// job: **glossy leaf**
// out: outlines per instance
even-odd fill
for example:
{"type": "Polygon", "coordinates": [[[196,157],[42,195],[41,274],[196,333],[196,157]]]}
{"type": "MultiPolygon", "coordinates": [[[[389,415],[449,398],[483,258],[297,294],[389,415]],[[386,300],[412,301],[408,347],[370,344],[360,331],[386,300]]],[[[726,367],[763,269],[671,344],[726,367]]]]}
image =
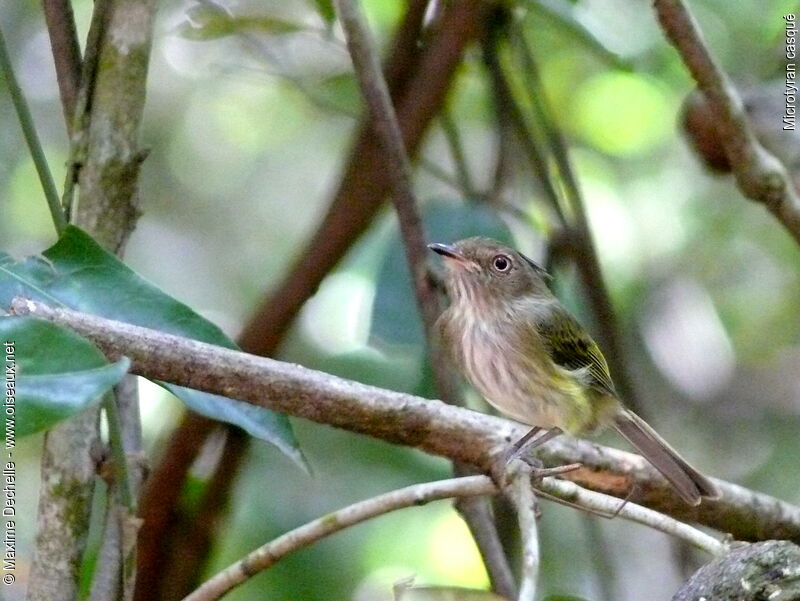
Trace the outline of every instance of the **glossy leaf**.
{"type": "MultiPolygon", "coordinates": [[[[103,249],[87,234],[75,226],[69,226],[56,244],[42,254],[17,262],[5,253],[0,253],[0,306],[8,307],[13,297],[20,295],[50,304],[63,306],[89,313],[229,348],[238,348],[220,329],[185,305],[166,294],[103,249]]],[[[160,383],[190,407],[207,416],[239,426],[255,437],[268,441],[300,464],[303,460],[287,417],[262,408],[232,401],[227,398],[169,384],[160,383]]]]}
{"type": "Polygon", "coordinates": [[[131,362],[125,358],[110,365],[102,353],[90,342],[71,331],[46,321],[30,317],[0,316],[0,337],[4,343],[3,347],[5,384],[5,423],[4,436],[8,434],[9,420],[12,416],[15,435],[19,437],[47,429],[61,421],[79,413],[97,403],[103,395],[121,380],[127,372],[131,362]]]}

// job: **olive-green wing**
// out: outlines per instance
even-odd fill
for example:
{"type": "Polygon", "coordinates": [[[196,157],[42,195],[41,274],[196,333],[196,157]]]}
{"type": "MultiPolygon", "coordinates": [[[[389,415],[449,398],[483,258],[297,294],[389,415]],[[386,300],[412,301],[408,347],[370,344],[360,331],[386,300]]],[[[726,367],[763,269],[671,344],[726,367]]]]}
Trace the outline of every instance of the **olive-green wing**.
{"type": "Polygon", "coordinates": [[[568,370],[576,370],[588,367],[588,373],[591,379],[590,386],[613,396],[617,396],[613,382],[605,359],[597,345],[585,331],[576,319],[565,309],[556,303],[552,311],[544,318],[538,322],[538,329],[547,350],[554,363],[568,370]]]}

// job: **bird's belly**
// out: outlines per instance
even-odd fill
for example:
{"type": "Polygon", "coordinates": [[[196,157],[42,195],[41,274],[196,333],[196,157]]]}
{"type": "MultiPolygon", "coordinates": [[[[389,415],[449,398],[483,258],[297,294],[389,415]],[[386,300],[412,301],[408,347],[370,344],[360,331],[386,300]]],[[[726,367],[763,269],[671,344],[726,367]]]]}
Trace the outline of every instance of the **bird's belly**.
{"type": "Polygon", "coordinates": [[[489,403],[503,413],[521,422],[546,428],[557,427],[571,431],[572,414],[577,404],[573,393],[582,394],[581,386],[571,383],[572,377],[559,372],[513,349],[503,348],[495,342],[497,338],[484,324],[476,324],[466,330],[462,340],[461,357],[465,373],[470,381],[489,403]]]}

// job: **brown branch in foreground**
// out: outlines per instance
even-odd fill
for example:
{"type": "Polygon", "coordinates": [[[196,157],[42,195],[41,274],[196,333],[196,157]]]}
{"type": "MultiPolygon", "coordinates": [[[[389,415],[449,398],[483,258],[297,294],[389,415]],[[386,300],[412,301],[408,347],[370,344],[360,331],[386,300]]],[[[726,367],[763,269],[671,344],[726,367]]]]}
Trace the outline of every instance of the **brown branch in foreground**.
{"type": "Polygon", "coordinates": [[[81,75],[81,54],[74,17],[70,0],[43,0],[43,8],[55,67],[61,102],[66,124],[67,132],[71,132],[76,107],[81,75]]]}
{"type": "MultiPolygon", "coordinates": [[[[373,387],[295,365],[259,357],[65,309],[58,309],[17,297],[10,308],[14,314],[38,316],[69,327],[96,343],[112,361],[124,355],[132,359],[132,372],[150,379],[162,380],[257,404],[280,412],[400,444],[471,465],[488,473],[494,459],[527,430],[524,425],[435,401],[373,387]]],[[[800,509],[773,497],[716,479],[721,496],[695,507],[681,503],[665,480],[640,456],[564,436],[543,445],[537,454],[546,466],[580,463],[584,466],[565,477],[589,489],[625,499],[633,486],[632,501],[680,519],[699,522],[743,540],[786,539],[800,540],[800,509]]]]}
{"type": "Polygon", "coordinates": [[[764,205],[783,225],[796,241],[800,244],[800,199],[784,166],[760,144],[750,124],[741,99],[732,84],[711,55],[695,20],[682,0],[654,0],[654,6],[660,23],[666,35],[677,50],[687,68],[708,100],[711,109],[717,118],[717,127],[728,159],[734,172],[739,187],[745,196],[764,205]]]}
{"type": "Polygon", "coordinates": [[[455,497],[469,497],[496,493],[497,489],[492,481],[485,476],[471,476],[409,486],[358,502],[326,515],[291,531],[262,546],[214,576],[189,595],[182,601],[215,601],[231,590],[257,573],[275,564],[288,554],[313,543],[331,534],[372,518],[403,508],[426,504],[432,501],[455,497]]]}

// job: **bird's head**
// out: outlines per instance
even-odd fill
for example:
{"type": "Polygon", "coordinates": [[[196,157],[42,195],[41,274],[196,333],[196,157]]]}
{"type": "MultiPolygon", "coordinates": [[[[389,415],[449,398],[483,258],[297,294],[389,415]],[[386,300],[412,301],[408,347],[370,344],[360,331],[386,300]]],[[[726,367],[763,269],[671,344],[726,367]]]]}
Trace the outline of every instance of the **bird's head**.
{"type": "Polygon", "coordinates": [[[493,304],[497,302],[509,301],[528,296],[551,296],[544,280],[550,277],[545,270],[526,256],[492,239],[481,237],[473,237],[450,244],[435,243],[427,245],[431,250],[444,257],[447,270],[446,286],[453,302],[470,302],[479,305],[493,304]]]}

